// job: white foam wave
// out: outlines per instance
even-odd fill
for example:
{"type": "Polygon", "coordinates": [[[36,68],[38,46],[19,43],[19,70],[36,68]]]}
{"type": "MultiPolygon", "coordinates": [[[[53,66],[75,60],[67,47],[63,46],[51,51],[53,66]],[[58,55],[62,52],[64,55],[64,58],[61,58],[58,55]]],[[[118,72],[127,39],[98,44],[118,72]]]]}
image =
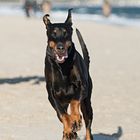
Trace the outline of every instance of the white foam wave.
{"type": "MultiPolygon", "coordinates": [[[[133,19],[122,17],[120,17],[116,15],[112,15],[108,18],[103,17],[105,16],[100,15],[92,14],[94,15],[90,14],[79,14],[73,13],[73,19],[77,21],[77,20],[88,21],[92,21],[97,22],[103,24],[113,24],[123,26],[136,26],[140,27],[140,19],[133,19]]],[[[25,16],[24,10],[20,7],[13,7],[15,8],[8,6],[10,7],[6,6],[0,6],[0,15],[13,16],[25,16]]],[[[61,11],[54,11],[50,13],[50,18],[51,16],[52,20],[59,21],[65,20],[67,15],[67,12],[61,11]]],[[[37,15],[37,17],[41,18],[43,15],[42,13],[38,12],[37,15]]]]}
{"type": "Polygon", "coordinates": [[[23,16],[24,14],[24,10],[23,12],[22,8],[18,7],[14,7],[14,8],[11,6],[0,6],[0,15],[12,16],[13,14],[13,16],[16,15],[23,16]]]}
{"type": "MultiPolygon", "coordinates": [[[[107,18],[101,15],[92,14],[94,15],[88,14],[73,14],[73,19],[76,20],[94,21],[95,22],[107,24],[113,24],[123,26],[136,26],[140,27],[140,19],[134,19],[122,17],[116,16],[118,15],[114,15],[112,14],[111,16],[107,18]]],[[[61,20],[65,20],[67,13],[68,12],[63,12],[59,11],[61,12],[52,12],[51,16],[53,20],[54,19],[61,20]]]]}

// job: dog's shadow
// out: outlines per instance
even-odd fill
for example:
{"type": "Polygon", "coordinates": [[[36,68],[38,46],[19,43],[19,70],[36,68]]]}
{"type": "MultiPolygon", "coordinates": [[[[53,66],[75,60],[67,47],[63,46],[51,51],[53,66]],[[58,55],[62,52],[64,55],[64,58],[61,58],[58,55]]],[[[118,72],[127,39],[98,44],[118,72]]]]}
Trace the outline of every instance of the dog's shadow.
{"type": "Polygon", "coordinates": [[[18,84],[32,81],[33,84],[40,84],[40,83],[45,81],[45,80],[44,76],[40,76],[34,75],[36,76],[26,76],[24,77],[22,76],[10,78],[0,78],[0,85],[3,84],[18,84]]]}
{"type": "MultiPolygon", "coordinates": [[[[112,134],[102,134],[104,133],[94,134],[93,136],[94,140],[119,140],[120,138],[123,134],[122,128],[120,127],[118,127],[118,131],[112,134]]],[[[78,138],[80,139],[76,139],[79,140],[84,140],[82,139],[78,138]]]]}
{"type": "Polygon", "coordinates": [[[118,131],[116,133],[110,134],[105,134],[101,133],[93,135],[94,139],[95,140],[119,140],[123,133],[122,128],[120,127],[118,127],[118,131]]]}

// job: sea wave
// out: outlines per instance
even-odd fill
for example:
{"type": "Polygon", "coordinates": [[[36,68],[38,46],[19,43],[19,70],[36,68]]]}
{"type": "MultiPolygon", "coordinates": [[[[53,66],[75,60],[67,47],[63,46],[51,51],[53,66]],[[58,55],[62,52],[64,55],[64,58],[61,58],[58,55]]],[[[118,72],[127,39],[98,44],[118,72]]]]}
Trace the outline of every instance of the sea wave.
{"type": "MultiPolygon", "coordinates": [[[[76,20],[91,21],[97,22],[100,23],[109,24],[113,24],[123,26],[136,26],[140,27],[140,19],[135,19],[123,17],[118,16],[114,14],[111,15],[107,18],[101,15],[95,14],[78,14],[74,13],[73,15],[73,19],[76,20]]],[[[67,13],[67,12],[58,11],[56,12],[52,12],[51,15],[52,19],[59,20],[65,20],[67,13]]]]}
{"type": "MultiPolygon", "coordinates": [[[[134,18],[134,19],[132,18],[119,16],[115,14],[109,15],[111,16],[107,18],[103,16],[100,14],[95,14],[81,13],[83,14],[79,13],[75,13],[74,11],[73,15],[73,19],[76,20],[89,21],[93,22],[92,21],[103,24],[111,24],[123,26],[135,26],[140,27],[140,19],[138,18],[134,18]]],[[[14,6],[0,6],[0,16],[25,16],[24,9],[20,6],[12,7],[14,6]]],[[[65,20],[65,19],[67,15],[67,11],[56,10],[58,11],[53,10],[50,14],[53,21],[54,18],[56,22],[57,19],[58,21],[65,20]]],[[[41,18],[43,15],[43,13],[39,11],[36,13],[36,17],[39,18],[41,18]]]]}

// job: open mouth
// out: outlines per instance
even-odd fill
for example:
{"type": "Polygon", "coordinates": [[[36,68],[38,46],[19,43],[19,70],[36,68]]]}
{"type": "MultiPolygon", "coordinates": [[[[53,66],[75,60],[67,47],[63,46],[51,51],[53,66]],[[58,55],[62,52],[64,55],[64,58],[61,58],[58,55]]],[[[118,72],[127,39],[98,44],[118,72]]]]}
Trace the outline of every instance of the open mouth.
{"type": "Polygon", "coordinates": [[[56,50],[55,55],[56,59],[58,63],[63,63],[64,62],[67,57],[68,59],[68,55],[66,50],[63,52],[57,52],[56,50]]]}

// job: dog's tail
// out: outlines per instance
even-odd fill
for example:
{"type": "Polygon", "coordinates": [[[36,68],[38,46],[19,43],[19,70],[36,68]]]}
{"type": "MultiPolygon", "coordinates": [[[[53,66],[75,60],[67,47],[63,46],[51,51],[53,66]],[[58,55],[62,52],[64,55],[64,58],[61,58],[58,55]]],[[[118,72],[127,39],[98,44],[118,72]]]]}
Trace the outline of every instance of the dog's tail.
{"type": "Polygon", "coordinates": [[[80,32],[76,27],[76,33],[78,37],[78,39],[80,43],[82,49],[84,60],[86,64],[88,69],[89,69],[89,65],[90,61],[89,53],[87,49],[86,45],[80,32]]]}

